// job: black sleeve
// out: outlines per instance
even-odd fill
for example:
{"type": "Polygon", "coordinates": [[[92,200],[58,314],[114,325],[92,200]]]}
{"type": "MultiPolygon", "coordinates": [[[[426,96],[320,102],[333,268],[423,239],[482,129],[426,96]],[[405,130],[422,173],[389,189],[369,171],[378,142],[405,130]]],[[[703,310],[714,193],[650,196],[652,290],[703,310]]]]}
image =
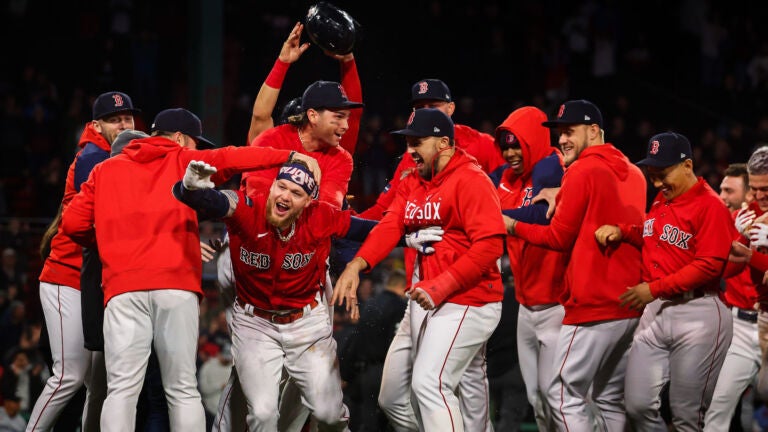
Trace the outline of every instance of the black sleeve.
{"type": "Polygon", "coordinates": [[[206,189],[190,190],[183,187],[182,180],[173,185],[172,191],[175,198],[197,211],[199,220],[218,219],[226,216],[230,209],[230,203],[226,196],[221,192],[215,189],[210,188],[206,189]]]}
{"type": "MultiPolygon", "coordinates": [[[[351,216],[350,226],[347,233],[344,237],[344,239],[359,242],[363,242],[369,233],[378,223],[379,221],[360,218],[355,216],[351,216]]],[[[398,247],[402,247],[406,246],[404,235],[396,246],[398,247]]]]}

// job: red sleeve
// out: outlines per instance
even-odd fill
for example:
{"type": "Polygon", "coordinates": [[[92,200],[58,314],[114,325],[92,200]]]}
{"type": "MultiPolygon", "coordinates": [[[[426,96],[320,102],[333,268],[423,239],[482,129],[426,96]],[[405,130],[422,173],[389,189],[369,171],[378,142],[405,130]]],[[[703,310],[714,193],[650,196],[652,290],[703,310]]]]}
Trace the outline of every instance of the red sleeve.
{"type": "Polygon", "coordinates": [[[461,184],[463,193],[459,193],[457,199],[457,208],[461,210],[462,224],[470,243],[468,251],[459,258],[448,270],[462,287],[471,287],[478,284],[489,267],[496,265],[496,260],[503,254],[506,231],[501,212],[500,200],[498,194],[493,190],[493,186],[487,177],[483,177],[480,181],[476,181],[469,184],[461,184]]]}
{"type": "Polygon", "coordinates": [[[481,154],[477,156],[478,161],[481,165],[486,173],[491,173],[497,168],[506,163],[502,156],[501,151],[496,145],[495,140],[491,135],[482,132],[478,132],[478,140],[482,143],[480,152],[481,154]]]}
{"type": "Polygon", "coordinates": [[[750,267],[762,273],[768,272],[768,254],[761,253],[756,251],[753,251],[751,258],[749,262],[750,267]]]}
{"type": "Polygon", "coordinates": [[[81,190],[72,199],[62,214],[61,225],[62,232],[80,245],[86,247],[95,247],[96,243],[94,224],[94,174],[98,169],[98,165],[90,174],[88,180],[81,184],[81,190]]]}
{"type": "Polygon", "coordinates": [[[630,244],[640,249],[643,247],[643,238],[642,233],[643,229],[641,226],[629,224],[618,224],[622,237],[622,241],[630,244]]]}
{"type": "MultiPolygon", "coordinates": [[[[353,58],[351,61],[341,62],[341,83],[350,101],[358,102],[362,102],[362,90],[358,72],[355,61],[353,58]]],[[[342,137],[340,145],[352,155],[354,154],[358,140],[360,125],[363,109],[361,108],[350,109],[350,116],[348,122],[349,127],[342,137]]]]}
{"type": "Polygon", "coordinates": [[[396,194],[395,194],[404,177],[408,175],[415,166],[415,163],[407,152],[402,158],[397,167],[392,179],[378,197],[376,203],[371,207],[360,213],[361,218],[372,220],[381,220],[384,214],[392,203],[396,194]]]}
{"type": "Polygon", "coordinates": [[[319,194],[319,200],[330,204],[337,208],[341,209],[348,190],[349,183],[353,169],[353,161],[349,153],[342,151],[332,157],[323,157],[322,168],[322,177],[319,194]]]}
{"type": "Polygon", "coordinates": [[[655,297],[667,297],[695,289],[721,277],[723,273],[729,254],[732,240],[738,236],[732,223],[732,219],[724,206],[720,205],[710,205],[705,201],[701,207],[699,215],[699,225],[697,229],[696,248],[693,261],[679,270],[649,284],[651,292],[655,297]],[[728,233],[727,237],[723,237],[722,233],[728,233]]]}
{"type": "Polygon", "coordinates": [[[567,171],[563,178],[562,187],[556,198],[556,210],[550,225],[541,225],[518,222],[515,226],[515,235],[533,244],[559,251],[570,251],[578,235],[588,205],[588,187],[586,177],[579,172],[567,171]]]}
{"type": "Polygon", "coordinates": [[[224,148],[209,150],[188,150],[180,153],[180,158],[185,166],[192,160],[202,160],[217,168],[217,172],[212,177],[212,181],[217,184],[224,182],[235,174],[245,171],[254,170],[260,170],[279,166],[286,162],[291,151],[260,147],[241,147],[229,146],[224,148]]]}
{"type": "Polygon", "coordinates": [[[407,197],[407,190],[409,190],[407,182],[403,182],[394,192],[390,190],[394,197],[392,204],[377,226],[373,228],[357,253],[355,257],[362,257],[369,265],[369,270],[371,269],[382,260],[387,257],[389,253],[397,244],[405,232],[403,221],[404,219],[403,214],[407,197]]]}

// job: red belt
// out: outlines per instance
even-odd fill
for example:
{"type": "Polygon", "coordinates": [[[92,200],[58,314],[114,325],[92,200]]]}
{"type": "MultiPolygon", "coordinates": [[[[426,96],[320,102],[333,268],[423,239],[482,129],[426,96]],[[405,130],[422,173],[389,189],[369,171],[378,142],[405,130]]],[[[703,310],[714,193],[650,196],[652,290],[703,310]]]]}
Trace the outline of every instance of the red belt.
{"type": "Polygon", "coordinates": [[[286,324],[291,323],[301,318],[318,305],[318,301],[314,299],[307,305],[303,308],[274,311],[264,310],[243,302],[240,298],[236,298],[236,301],[239,306],[244,309],[245,313],[251,315],[260,317],[276,324],[286,324]]]}

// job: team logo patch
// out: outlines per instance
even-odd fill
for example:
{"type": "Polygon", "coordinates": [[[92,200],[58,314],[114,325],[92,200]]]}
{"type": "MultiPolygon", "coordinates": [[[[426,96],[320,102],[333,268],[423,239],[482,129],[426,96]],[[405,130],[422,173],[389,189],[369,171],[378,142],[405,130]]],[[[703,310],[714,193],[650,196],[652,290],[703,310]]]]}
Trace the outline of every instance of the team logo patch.
{"type": "Polygon", "coordinates": [[[428,92],[428,83],[425,81],[423,81],[419,83],[419,87],[418,94],[424,94],[428,92]]]}
{"type": "Polygon", "coordinates": [[[649,151],[650,154],[654,155],[658,154],[660,143],[658,140],[654,140],[651,144],[651,148],[649,151]]]}
{"type": "Polygon", "coordinates": [[[565,106],[563,103],[559,108],[558,114],[557,116],[558,118],[562,118],[563,114],[564,114],[565,106]]]}
{"type": "Polygon", "coordinates": [[[338,87],[341,94],[345,99],[348,99],[347,95],[344,89],[340,84],[338,87]]]}
{"type": "Polygon", "coordinates": [[[407,124],[407,125],[411,125],[413,122],[415,115],[415,111],[416,110],[412,111],[408,119],[407,124]]]}
{"type": "Polygon", "coordinates": [[[114,100],[115,107],[120,107],[124,105],[124,100],[121,94],[113,94],[112,97],[114,100]]]}
{"type": "Polygon", "coordinates": [[[685,250],[689,249],[688,241],[693,237],[693,235],[684,231],[673,225],[665,224],[662,230],[662,234],[659,239],[679,248],[685,250]]]}

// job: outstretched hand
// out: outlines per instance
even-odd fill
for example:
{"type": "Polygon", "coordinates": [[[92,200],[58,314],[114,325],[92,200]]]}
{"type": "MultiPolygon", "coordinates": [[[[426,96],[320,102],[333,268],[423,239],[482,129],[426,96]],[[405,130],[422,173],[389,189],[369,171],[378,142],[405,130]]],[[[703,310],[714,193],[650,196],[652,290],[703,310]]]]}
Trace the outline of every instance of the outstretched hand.
{"type": "Polygon", "coordinates": [[[199,161],[191,160],[188,165],[182,181],[184,187],[188,190],[208,189],[214,187],[215,185],[211,180],[211,176],[217,172],[217,169],[203,161],[199,161]]]}
{"type": "Polygon", "coordinates": [[[359,273],[367,268],[367,263],[361,257],[354,257],[347,265],[335,284],[331,300],[331,304],[340,306],[346,302],[346,311],[350,314],[350,318],[354,320],[359,318],[359,304],[357,298],[357,289],[359,285],[359,273]]]}

